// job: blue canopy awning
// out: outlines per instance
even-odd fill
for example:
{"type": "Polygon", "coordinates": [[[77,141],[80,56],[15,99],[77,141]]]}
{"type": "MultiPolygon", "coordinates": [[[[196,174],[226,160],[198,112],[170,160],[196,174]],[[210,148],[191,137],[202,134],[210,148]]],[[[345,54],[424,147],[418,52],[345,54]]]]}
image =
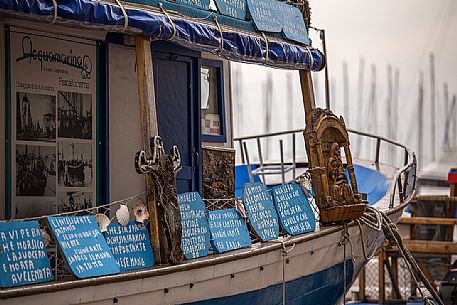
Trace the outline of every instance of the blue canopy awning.
{"type": "Polygon", "coordinates": [[[89,29],[102,29],[109,32],[123,32],[134,35],[140,35],[151,38],[151,40],[167,40],[193,50],[204,51],[235,61],[261,64],[274,67],[292,69],[302,69],[312,71],[321,71],[325,65],[324,55],[318,50],[310,47],[289,42],[285,40],[242,30],[221,24],[214,21],[203,20],[181,15],[175,12],[148,6],[123,2],[117,2],[121,5],[103,1],[79,0],[60,0],[54,1],[44,0],[0,0],[0,16],[26,19],[59,24],[65,26],[89,29]]]}

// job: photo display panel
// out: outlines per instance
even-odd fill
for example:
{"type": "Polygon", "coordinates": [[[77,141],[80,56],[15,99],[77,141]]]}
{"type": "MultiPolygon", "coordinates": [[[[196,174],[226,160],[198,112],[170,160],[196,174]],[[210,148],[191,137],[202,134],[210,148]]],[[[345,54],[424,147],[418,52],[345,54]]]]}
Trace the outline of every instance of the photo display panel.
{"type": "Polygon", "coordinates": [[[221,253],[246,247],[250,247],[252,245],[246,222],[233,207],[232,209],[213,211],[209,211],[208,216],[209,226],[211,234],[211,239],[213,247],[215,253],[221,253]]]}
{"type": "Polygon", "coordinates": [[[210,235],[208,223],[206,216],[206,208],[202,198],[197,192],[190,192],[188,193],[178,194],[178,202],[180,210],[182,229],[182,242],[181,246],[186,259],[192,259],[209,255],[208,254],[210,243],[210,235]]]}
{"type": "Polygon", "coordinates": [[[63,254],[73,274],[78,278],[86,278],[114,274],[118,274],[120,270],[112,253],[99,228],[93,215],[89,216],[48,217],[47,218],[48,222],[63,254]]]}
{"type": "Polygon", "coordinates": [[[262,241],[267,241],[277,239],[279,236],[279,227],[277,214],[270,194],[265,186],[258,182],[253,184],[245,184],[243,190],[243,203],[247,213],[251,225],[262,241]]]}
{"type": "Polygon", "coordinates": [[[133,221],[124,226],[117,223],[112,223],[108,226],[107,231],[103,233],[113,255],[121,272],[126,271],[151,267],[154,267],[154,258],[149,236],[147,229],[143,223],[138,223],[133,221]]]}
{"type": "Polygon", "coordinates": [[[9,127],[11,139],[9,150],[11,157],[11,187],[9,191],[12,199],[11,212],[13,218],[23,218],[68,212],[93,207],[96,199],[96,116],[97,94],[97,44],[93,41],[60,35],[56,36],[35,31],[11,27],[8,32],[10,57],[9,56],[10,73],[7,78],[11,90],[10,109],[11,122],[9,127]]]}
{"type": "Polygon", "coordinates": [[[37,221],[27,221],[23,222],[0,222],[0,287],[2,288],[47,282],[53,280],[53,276],[42,235],[39,225],[37,221]]]}
{"type": "Polygon", "coordinates": [[[273,188],[272,192],[276,209],[277,209],[279,220],[283,229],[290,235],[295,235],[314,231],[316,226],[316,222],[313,211],[309,203],[300,186],[295,183],[287,184],[277,186],[273,188]]]}

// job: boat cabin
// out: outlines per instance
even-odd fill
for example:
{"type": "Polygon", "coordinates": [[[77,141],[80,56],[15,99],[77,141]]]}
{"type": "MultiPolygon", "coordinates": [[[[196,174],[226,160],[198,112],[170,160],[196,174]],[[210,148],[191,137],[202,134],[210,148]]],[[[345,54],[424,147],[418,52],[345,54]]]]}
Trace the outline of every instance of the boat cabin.
{"type": "MultiPolygon", "coordinates": [[[[178,193],[202,190],[205,179],[201,164],[214,153],[230,161],[233,147],[232,112],[229,59],[289,68],[303,68],[318,70],[323,67],[323,55],[318,51],[310,48],[304,21],[299,9],[283,3],[278,4],[287,13],[293,13],[299,22],[296,28],[287,30],[287,24],[268,24],[266,16],[249,11],[243,0],[240,6],[223,1],[196,4],[191,1],[165,2],[152,1],[143,11],[134,1],[121,4],[80,1],[68,1],[72,4],[82,2],[84,12],[72,7],[70,15],[65,15],[62,8],[49,3],[42,7],[31,7],[25,16],[25,7],[17,7],[6,1],[1,8],[0,55],[2,62],[0,74],[0,116],[4,119],[0,131],[0,193],[5,194],[0,200],[0,219],[24,218],[82,209],[146,192],[144,177],[134,172],[133,159],[137,151],[142,149],[149,135],[159,135],[163,140],[166,153],[176,144],[181,156],[181,169],[176,176],[178,193]],[[204,151],[207,146],[230,149],[204,151]],[[94,12],[99,8],[101,16],[94,12]],[[39,20],[33,16],[43,15],[39,20]],[[200,19],[203,14],[208,20],[200,19]]],[[[251,10],[262,10],[264,2],[251,1],[251,10]]],[[[272,8],[263,13],[273,14],[278,9],[272,8]]]]}

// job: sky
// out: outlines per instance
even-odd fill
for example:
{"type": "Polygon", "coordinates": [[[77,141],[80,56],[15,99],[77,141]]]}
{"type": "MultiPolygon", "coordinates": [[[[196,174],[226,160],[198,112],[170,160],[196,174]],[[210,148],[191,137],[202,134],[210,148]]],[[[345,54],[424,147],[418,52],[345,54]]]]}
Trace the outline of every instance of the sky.
{"type": "MultiPolygon", "coordinates": [[[[387,103],[388,93],[387,66],[391,65],[393,71],[398,70],[399,80],[398,119],[390,136],[407,145],[417,152],[418,124],[418,87],[420,70],[424,72],[424,100],[423,149],[419,161],[423,167],[432,161],[432,143],[434,138],[437,159],[443,150],[444,129],[447,111],[444,106],[444,81],[448,84],[450,100],[453,94],[457,94],[457,2],[453,0],[441,0],[431,1],[419,0],[385,1],[363,0],[310,0],[312,12],[312,26],[326,29],[327,56],[333,109],[339,115],[344,115],[343,62],[347,63],[348,77],[349,117],[345,118],[350,127],[388,136],[387,103]],[[435,55],[436,94],[435,111],[436,132],[433,138],[431,133],[430,72],[430,53],[435,55]],[[359,64],[362,57],[364,61],[364,73],[362,111],[358,110],[359,64]],[[369,106],[372,65],[376,65],[376,106],[369,106]],[[373,114],[377,114],[377,126],[373,122],[373,114]]],[[[238,87],[234,85],[235,106],[241,103],[244,108],[241,116],[252,114],[269,120],[269,124],[247,123],[246,118],[238,117],[236,110],[234,115],[235,123],[234,132],[235,136],[258,134],[264,132],[304,127],[303,113],[297,72],[265,68],[253,65],[235,64],[232,73],[241,73],[241,83],[238,87]],[[267,101],[273,114],[267,114],[264,108],[268,73],[273,80],[273,87],[269,89],[271,100],[267,101]],[[292,97],[292,105],[287,102],[287,96],[292,97]],[[287,95],[287,90],[292,90],[292,94],[287,95]],[[288,79],[292,84],[288,88],[288,79]],[[293,107],[293,112],[287,109],[293,107]]],[[[317,104],[322,107],[325,105],[324,88],[324,72],[313,73],[317,104]]],[[[310,36],[313,41],[313,46],[322,50],[319,38],[311,29],[310,36]]],[[[368,142],[363,150],[366,154],[370,153],[368,142]]],[[[450,137],[455,142],[457,134],[450,137]]]]}

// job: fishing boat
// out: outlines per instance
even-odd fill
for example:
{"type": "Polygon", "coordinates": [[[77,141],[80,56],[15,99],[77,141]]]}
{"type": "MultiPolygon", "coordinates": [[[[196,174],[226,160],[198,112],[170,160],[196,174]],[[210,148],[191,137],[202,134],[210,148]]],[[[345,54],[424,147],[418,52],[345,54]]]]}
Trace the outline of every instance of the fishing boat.
{"type": "MultiPolygon", "coordinates": [[[[310,71],[321,71],[325,65],[325,55],[311,46],[308,34],[310,15],[307,1],[282,2],[273,0],[223,1],[109,1],[69,0],[44,2],[36,0],[0,0],[0,43],[6,46],[0,55],[6,64],[0,68],[0,95],[6,104],[0,110],[6,119],[4,138],[0,145],[6,153],[0,164],[0,192],[6,195],[0,206],[0,228],[38,221],[43,237],[36,245],[46,246],[51,265],[39,271],[26,264],[20,265],[21,271],[10,283],[5,280],[17,271],[4,254],[12,249],[4,246],[0,255],[5,282],[0,290],[1,304],[329,304],[339,304],[365,264],[385,240],[382,230],[353,220],[363,214],[367,204],[384,213],[393,223],[397,221],[415,192],[415,155],[405,146],[383,137],[346,129],[343,119],[337,117],[328,109],[317,109],[315,105],[310,71]],[[215,244],[211,255],[184,260],[173,242],[177,239],[176,223],[170,222],[162,229],[157,205],[164,207],[166,217],[177,216],[172,204],[176,194],[201,193],[209,212],[235,208],[240,215],[246,212],[235,197],[235,141],[232,131],[233,111],[230,90],[230,61],[258,64],[276,68],[297,70],[300,77],[307,127],[287,133],[304,134],[307,143],[308,167],[322,226],[297,235],[281,232],[277,238],[264,240],[254,233],[244,248],[219,253],[215,244]],[[92,194],[92,202],[100,203],[90,209],[46,217],[37,207],[55,203],[52,198],[36,198],[33,207],[13,192],[17,183],[15,146],[19,143],[14,130],[17,108],[12,100],[17,92],[28,92],[55,97],[59,108],[59,92],[73,92],[90,107],[90,132],[59,135],[59,123],[55,142],[45,144],[36,141],[28,145],[54,147],[57,156],[61,145],[71,143],[95,154],[87,161],[94,184],[81,188],[58,184],[59,192],[83,191],[92,194]],[[99,266],[96,260],[86,260],[86,276],[77,276],[65,251],[73,248],[59,242],[60,230],[55,226],[89,224],[92,218],[69,218],[95,214],[101,231],[111,222],[127,223],[133,217],[128,213],[132,209],[140,223],[150,216],[148,225],[155,265],[151,267],[119,272],[119,266],[99,266]],[[348,134],[376,140],[376,150],[372,160],[352,160],[348,134]],[[386,145],[393,145],[405,151],[404,164],[400,169],[379,159],[386,145]],[[101,267],[111,269],[103,274],[91,273],[101,267]],[[154,173],[155,167],[172,171],[154,173]],[[28,215],[27,219],[15,219],[18,215],[28,215]]],[[[235,139],[242,154],[244,145],[253,137],[235,139]]],[[[315,218],[308,220],[315,226],[315,218]]]]}

